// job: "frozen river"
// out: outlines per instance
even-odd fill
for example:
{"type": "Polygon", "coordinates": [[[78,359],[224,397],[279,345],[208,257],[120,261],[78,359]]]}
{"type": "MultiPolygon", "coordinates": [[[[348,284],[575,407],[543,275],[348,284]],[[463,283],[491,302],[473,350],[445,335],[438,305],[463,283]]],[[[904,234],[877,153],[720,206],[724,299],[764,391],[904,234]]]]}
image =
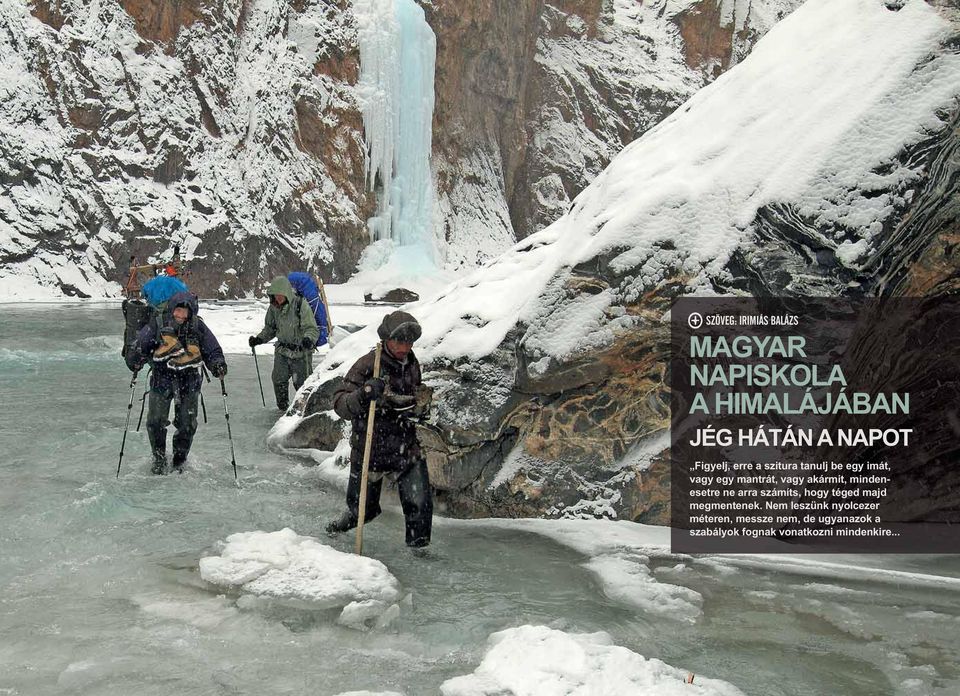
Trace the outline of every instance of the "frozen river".
{"type": "MultiPolygon", "coordinates": [[[[365,552],[386,564],[409,597],[398,619],[386,629],[364,632],[336,625],[327,613],[277,604],[250,604],[201,580],[197,564],[233,532],[289,528],[348,551],[353,538],[326,539],[321,528],[342,506],[342,493],[322,480],[317,469],[266,450],[264,437],[277,415],[261,406],[250,354],[229,355],[228,396],[242,487],[235,488],[219,389],[204,388],[209,423],[201,424],[184,476],[152,477],[145,432],[135,433],[142,376],[120,479],[114,479],[129,390],[129,375],[119,357],[121,317],[117,306],[3,306],[0,339],[0,589],[0,694],[337,694],[358,689],[418,696],[441,693],[441,685],[457,676],[474,674],[487,652],[491,633],[528,624],[571,634],[607,632],[613,645],[697,674],[694,687],[677,682],[678,693],[706,694],[696,683],[713,677],[755,696],[960,694],[960,563],[957,556],[832,559],[837,565],[790,566],[761,559],[688,558],[616,540],[617,524],[563,525],[548,538],[539,524],[438,521],[429,557],[413,556],[402,543],[402,519],[395,506],[365,531],[365,552]]],[[[530,693],[561,694],[548,679],[530,693]]],[[[509,694],[515,691],[448,691],[444,693],[509,694]]],[[[260,369],[268,380],[270,357],[264,357],[260,369]]]]}

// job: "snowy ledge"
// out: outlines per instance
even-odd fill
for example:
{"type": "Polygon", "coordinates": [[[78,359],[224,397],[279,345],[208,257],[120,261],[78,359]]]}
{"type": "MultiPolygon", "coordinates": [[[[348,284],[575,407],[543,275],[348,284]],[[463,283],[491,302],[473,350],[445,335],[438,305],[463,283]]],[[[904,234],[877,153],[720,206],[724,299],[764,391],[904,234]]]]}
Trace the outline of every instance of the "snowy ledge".
{"type": "Polygon", "coordinates": [[[844,580],[867,580],[895,585],[960,590],[960,577],[923,573],[883,568],[883,556],[855,555],[802,555],[793,553],[795,546],[785,542],[773,541],[781,552],[759,555],[738,554],[693,556],[672,553],[670,549],[670,528],[625,521],[557,519],[494,519],[468,520],[444,519],[443,524],[452,526],[465,525],[521,531],[537,534],[583,554],[588,560],[584,566],[596,573],[605,588],[615,588],[616,593],[612,598],[622,600],[618,595],[630,592],[647,592],[650,586],[641,570],[632,581],[625,582],[624,568],[606,564],[605,559],[619,558],[645,564],[650,558],[676,558],[730,568],[759,568],[804,576],[844,580]]]}

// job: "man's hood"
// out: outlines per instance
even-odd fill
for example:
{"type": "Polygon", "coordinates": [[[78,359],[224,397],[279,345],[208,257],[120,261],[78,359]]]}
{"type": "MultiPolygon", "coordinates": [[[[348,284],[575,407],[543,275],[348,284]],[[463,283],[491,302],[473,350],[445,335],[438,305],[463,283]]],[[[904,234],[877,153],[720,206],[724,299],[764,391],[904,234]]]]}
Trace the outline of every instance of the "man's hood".
{"type": "Polygon", "coordinates": [[[178,292],[171,297],[167,305],[167,310],[172,317],[172,310],[179,306],[184,306],[188,308],[190,312],[189,320],[198,315],[198,298],[194,294],[187,292],[178,292]]]}
{"type": "Polygon", "coordinates": [[[275,295],[284,295],[289,303],[292,301],[295,294],[293,287],[286,276],[279,276],[273,279],[273,280],[268,288],[267,293],[272,300],[275,295]]]}

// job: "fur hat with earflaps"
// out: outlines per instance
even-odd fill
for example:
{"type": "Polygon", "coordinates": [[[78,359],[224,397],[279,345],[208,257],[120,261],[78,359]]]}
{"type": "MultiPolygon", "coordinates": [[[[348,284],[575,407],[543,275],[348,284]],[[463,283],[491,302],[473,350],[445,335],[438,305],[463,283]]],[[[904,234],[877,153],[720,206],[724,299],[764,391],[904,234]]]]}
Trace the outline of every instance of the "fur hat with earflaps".
{"type": "Polygon", "coordinates": [[[393,340],[405,343],[414,343],[422,335],[422,328],[415,318],[407,312],[398,310],[386,315],[378,328],[377,333],[381,340],[393,340]]]}

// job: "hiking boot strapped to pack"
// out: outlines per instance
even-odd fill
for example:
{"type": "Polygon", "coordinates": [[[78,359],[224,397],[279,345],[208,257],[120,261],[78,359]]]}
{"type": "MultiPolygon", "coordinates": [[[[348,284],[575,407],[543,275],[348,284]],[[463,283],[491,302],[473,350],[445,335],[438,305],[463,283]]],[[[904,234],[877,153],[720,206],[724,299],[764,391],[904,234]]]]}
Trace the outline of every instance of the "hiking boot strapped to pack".
{"type": "Polygon", "coordinates": [[[191,337],[187,339],[186,344],[181,353],[169,359],[167,365],[174,370],[199,369],[202,363],[202,357],[199,344],[195,338],[191,337]]]}
{"type": "Polygon", "coordinates": [[[183,355],[185,351],[184,347],[178,339],[176,329],[172,327],[165,327],[160,330],[160,345],[153,351],[153,360],[160,362],[167,361],[177,356],[183,355]]]}

